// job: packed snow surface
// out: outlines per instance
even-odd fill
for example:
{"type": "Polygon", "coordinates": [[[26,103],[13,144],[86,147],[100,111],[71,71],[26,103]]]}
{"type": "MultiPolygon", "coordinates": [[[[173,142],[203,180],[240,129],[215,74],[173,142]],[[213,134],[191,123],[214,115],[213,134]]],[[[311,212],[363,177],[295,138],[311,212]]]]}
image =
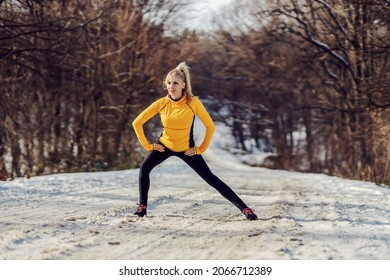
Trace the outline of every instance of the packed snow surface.
{"type": "Polygon", "coordinates": [[[137,218],[133,215],[138,201],[138,169],[112,172],[62,174],[34,177],[30,179],[18,178],[12,181],[0,182],[0,259],[24,260],[28,259],[121,260],[125,259],[150,260],[160,259],[205,260],[261,259],[276,260],[302,259],[307,260],[349,259],[354,260],[390,260],[390,188],[367,182],[349,180],[318,174],[308,174],[252,167],[243,164],[241,159],[223,150],[224,129],[218,128],[212,144],[204,156],[213,172],[231,187],[255,212],[260,219],[256,221],[247,221],[242,214],[179,159],[171,158],[153,170],[151,177],[151,189],[149,195],[148,217],[137,218]]]}

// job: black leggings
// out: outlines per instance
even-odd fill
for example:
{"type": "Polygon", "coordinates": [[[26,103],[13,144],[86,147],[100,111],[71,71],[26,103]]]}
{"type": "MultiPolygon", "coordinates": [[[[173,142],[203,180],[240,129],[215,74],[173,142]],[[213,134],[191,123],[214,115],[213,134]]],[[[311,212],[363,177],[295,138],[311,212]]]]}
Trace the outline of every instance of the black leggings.
{"type": "Polygon", "coordinates": [[[233,190],[215,175],[211,171],[201,155],[188,156],[183,153],[185,152],[175,152],[165,147],[165,151],[161,152],[154,150],[149,153],[144,160],[140,169],[139,180],[139,184],[140,204],[147,206],[149,187],[150,189],[150,173],[153,168],[167,159],[172,156],[177,156],[185,162],[211,186],[215,188],[224,197],[241,210],[247,207],[245,203],[241,200],[233,190]]]}

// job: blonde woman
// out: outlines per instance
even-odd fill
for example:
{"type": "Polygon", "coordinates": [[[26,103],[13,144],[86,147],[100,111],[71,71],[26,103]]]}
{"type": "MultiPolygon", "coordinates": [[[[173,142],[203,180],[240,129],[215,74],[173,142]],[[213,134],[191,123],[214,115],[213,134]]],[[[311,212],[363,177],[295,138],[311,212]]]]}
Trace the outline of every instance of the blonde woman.
{"type": "Polygon", "coordinates": [[[159,99],[154,102],[141,113],[133,122],[133,126],[138,139],[143,147],[149,152],[141,165],[139,179],[139,202],[138,207],[134,215],[141,217],[147,215],[147,208],[148,194],[150,186],[150,171],[155,167],[171,156],[177,156],[185,162],[211,186],[215,188],[224,197],[236,206],[245,215],[248,220],[257,220],[256,214],[239,198],[235,192],[215,175],[211,171],[202,156],[211,142],[213,134],[215,130],[215,126],[210,116],[199,99],[192,94],[189,69],[185,62],[182,62],[174,69],[168,73],[164,82],[164,87],[168,92],[166,96],[159,99]],[[159,113],[163,127],[163,131],[157,143],[151,143],[147,140],[142,126],[150,119],[159,113]],[[199,117],[206,129],[205,135],[202,143],[196,147],[193,137],[193,129],[195,116],[199,117]]]}

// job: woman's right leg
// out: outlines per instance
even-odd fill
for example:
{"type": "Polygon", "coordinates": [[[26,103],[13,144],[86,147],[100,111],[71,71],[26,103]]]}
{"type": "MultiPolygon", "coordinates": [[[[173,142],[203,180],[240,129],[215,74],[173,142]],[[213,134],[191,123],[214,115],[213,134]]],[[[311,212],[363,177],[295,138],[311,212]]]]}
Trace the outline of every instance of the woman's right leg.
{"type": "Polygon", "coordinates": [[[172,155],[170,151],[167,148],[164,152],[160,152],[156,150],[151,151],[145,158],[141,166],[139,176],[139,204],[145,206],[147,206],[149,187],[150,189],[150,174],[152,170],[152,169],[172,155]]]}

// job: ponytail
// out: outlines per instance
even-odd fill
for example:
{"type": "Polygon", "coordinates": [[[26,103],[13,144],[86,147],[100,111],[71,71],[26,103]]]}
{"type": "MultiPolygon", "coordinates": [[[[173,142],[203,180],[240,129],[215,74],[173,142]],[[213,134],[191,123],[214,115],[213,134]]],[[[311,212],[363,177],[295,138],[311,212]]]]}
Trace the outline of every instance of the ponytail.
{"type": "MultiPolygon", "coordinates": [[[[188,103],[192,103],[191,102],[193,95],[192,91],[190,75],[188,66],[185,62],[181,62],[176,68],[170,71],[167,75],[166,79],[166,81],[168,77],[172,77],[175,81],[178,77],[179,78],[185,83],[184,93],[186,94],[188,103]]],[[[164,83],[164,87],[166,87],[165,81],[164,83]]]]}
{"type": "Polygon", "coordinates": [[[184,74],[185,80],[184,79],[185,85],[185,93],[189,102],[190,103],[193,96],[190,76],[189,69],[188,65],[184,62],[181,62],[176,68],[176,70],[179,70],[184,74]]]}

